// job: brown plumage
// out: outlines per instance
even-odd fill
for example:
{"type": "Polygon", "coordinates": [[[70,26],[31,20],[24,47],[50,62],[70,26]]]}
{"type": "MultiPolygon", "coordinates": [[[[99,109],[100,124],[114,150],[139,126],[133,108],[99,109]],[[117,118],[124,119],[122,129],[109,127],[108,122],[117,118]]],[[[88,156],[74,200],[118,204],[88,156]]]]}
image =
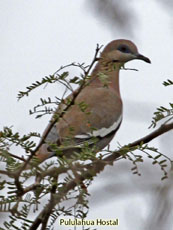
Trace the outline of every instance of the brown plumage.
{"type": "Polygon", "coordinates": [[[150,60],[146,57],[138,53],[136,45],[128,40],[119,39],[111,42],[106,46],[100,56],[100,58],[91,75],[88,86],[87,86],[80,92],[75,101],[75,104],[71,106],[65,114],[51,130],[48,135],[45,141],[45,144],[42,145],[37,153],[37,156],[41,162],[55,154],[48,145],[47,143],[54,143],[60,146],[69,144],[72,147],[67,150],[62,151],[63,154],[71,154],[74,150],[76,146],[81,146],[84,141],[91,141],[92,145],[92,138],[97,137],[96,146],[96,152],[99,151],[109,144],[120,126],[122,119],[122,101],[119,86],[119,75],[120,67],[124,65],[127,62],[136,59],[140,59],[150,64],[150,60]],[[81,110],[81,105],[84,105],[85,109],[81,110]]]}

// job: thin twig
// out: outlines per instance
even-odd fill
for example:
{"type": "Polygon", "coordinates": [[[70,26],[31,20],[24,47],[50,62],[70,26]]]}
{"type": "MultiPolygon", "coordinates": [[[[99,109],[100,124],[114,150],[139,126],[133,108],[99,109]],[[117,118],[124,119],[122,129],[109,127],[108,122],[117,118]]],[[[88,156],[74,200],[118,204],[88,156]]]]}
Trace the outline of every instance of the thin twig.
{"type": "Polygon", "coordinates": [[[6,175],[10,177],[14,177],[13,173],[12,173],[8,171],[0,170],[0,174],[6,175]]]}
{"type": "Polygon", "coordinates": [[[98,56],[98,53],[103,46],[104,45],[99,46],[99,44],[97,44],[95,54],[93,60],[89,66],[87,71],[85,72],[85,76],[88,76],[89,73],[96,61],[98,61],[97,54],[98,56]]]}
{"type": "Polygon", "coordinates": [[[126,70],[139,71],[138,69],[132,68],[127,68],[123,67],[122,70],[126,70]]]}
{"type": "MultiPolygon", "coordinates": [[[[23,158],[13,154],[7,151],[5,151],[7,155],[8,155],[21,161],[25,162],[26,160],[23,158]]],[[[4,156],[5,157],[0,151],[0,155],[3,157],[4,156]]],[[[4,151],[4,150],[3,149],[3,151],[4,151]]]]}

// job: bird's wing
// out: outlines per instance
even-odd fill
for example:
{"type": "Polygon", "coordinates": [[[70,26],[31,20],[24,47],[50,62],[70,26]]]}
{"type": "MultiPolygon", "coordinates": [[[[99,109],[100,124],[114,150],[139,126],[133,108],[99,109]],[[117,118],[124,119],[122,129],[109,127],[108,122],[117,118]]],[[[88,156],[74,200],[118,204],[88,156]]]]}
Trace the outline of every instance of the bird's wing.
{"type": "Polygon", "coordinates": [[[74,105],[69,108],[64,115],[52,128],[48,134],[45,140],[46,143],[42,145],[38,153],[38,157],[43,161],[45,159],[54,155],[54,151],[51,151],[51,147],[48,147],[50,143],[56,144],[61,147],[62,146],[67,150],[79,148],[81,148],[86,141],[91,144],[93,143],[93,138],[98,139],[97,146],[98,150],[100,150],[106,146],[110,141],[119,127],[121,123],[122,119],[122,103],[120,98],[114,92],[109,89],[101,87],[94,89],[94,91],[92,87],[86,87],[77,97],[74,105]]]}

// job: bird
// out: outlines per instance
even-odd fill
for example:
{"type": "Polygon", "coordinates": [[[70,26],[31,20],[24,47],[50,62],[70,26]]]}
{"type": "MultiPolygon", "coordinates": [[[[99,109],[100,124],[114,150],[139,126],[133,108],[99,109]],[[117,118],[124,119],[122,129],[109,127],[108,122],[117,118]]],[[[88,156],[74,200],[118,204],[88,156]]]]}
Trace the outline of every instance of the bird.
{"type": "MultiPolygon", "coordinates": [[[[147,63],[151,63],[150,59],[139,53],[137,47],[132,41],[124,39],[118,39],[110,42],[105,47],[101,53],[97,63],[90,76],[86,85],[79,93],[76,97],[74,102],[63,115],[51,128],[43,143],[35,154],[40,163],[51,157],[55,156],[57,152],[52,146],[55,146],[61,150],[61,157],[65,156],[70,157],[73,152],[80,152],[85,143],[88,143],[88,147],[94,148],[96,153],[105,148],[111,141],[122,123],[123,111],[123,104],[120,91],[119,80],[119,73],[124,64],[133,60],[141,60],[147,63]]],[[[65,105],[61,104],[55,112],[63,111],[65,105]]],[[[50,127],[50,122],[42,135],[44,135],[50,127]]],[[[72,96],[69,96],[65,99],[67,100],[72,96]]]]}

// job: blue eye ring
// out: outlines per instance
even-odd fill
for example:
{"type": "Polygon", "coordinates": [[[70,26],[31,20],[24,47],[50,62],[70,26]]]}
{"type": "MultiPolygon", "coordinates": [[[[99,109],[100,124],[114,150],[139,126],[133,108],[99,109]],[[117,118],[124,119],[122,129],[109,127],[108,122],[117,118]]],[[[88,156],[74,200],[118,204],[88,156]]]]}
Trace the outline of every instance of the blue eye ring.
{"type": "Polygon", "coordinates": [[[131,52],[128,46],[126,45],[121,44],[121,45],[118,46],[117,50],[121,51],[123,53],[131,53],[131,52]]]}

